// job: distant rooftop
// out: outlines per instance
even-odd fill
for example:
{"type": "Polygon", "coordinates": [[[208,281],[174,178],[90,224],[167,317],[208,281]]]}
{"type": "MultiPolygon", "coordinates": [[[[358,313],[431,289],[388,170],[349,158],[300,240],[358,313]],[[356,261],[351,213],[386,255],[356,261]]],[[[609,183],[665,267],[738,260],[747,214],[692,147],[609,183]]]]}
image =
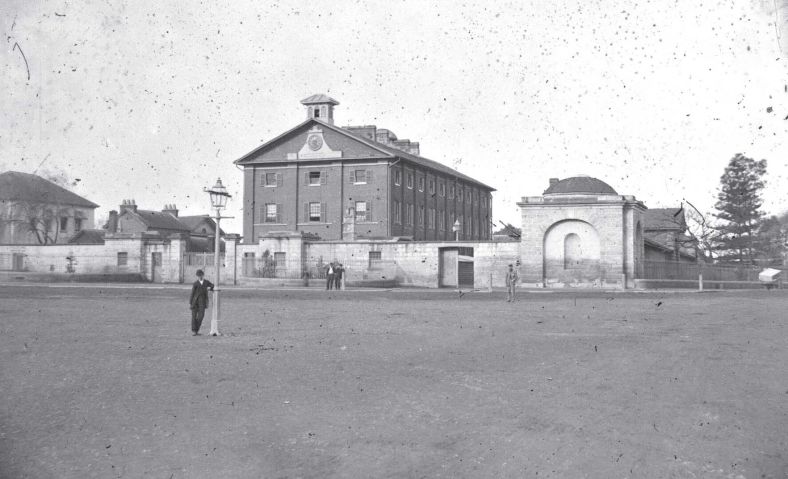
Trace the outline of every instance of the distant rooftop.
{"type": "Polygon", "coordinates": [[[36,175],[14,171],[0,172],[0,200],[22,201],[49,204],[57,204],[97,209],[98,205],[50,181],[36,175]]]}
{"type": "Polygon", "coordinates": [[[550,186],[544,191],[543,195],[560,195],[564,194],[568,195],[577,194],[604,195],[617,195],[617,192],[608,184],[596,178],[583,175],[576,176],[557,181],[551,180],[550,186]]]}

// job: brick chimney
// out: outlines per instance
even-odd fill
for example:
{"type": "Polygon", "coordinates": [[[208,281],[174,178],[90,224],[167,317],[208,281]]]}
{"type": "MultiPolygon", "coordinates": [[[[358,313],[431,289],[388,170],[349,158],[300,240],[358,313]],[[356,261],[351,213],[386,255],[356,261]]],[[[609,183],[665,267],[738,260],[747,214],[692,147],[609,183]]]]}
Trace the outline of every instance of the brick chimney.
{"type": "Polygon", "coordinates": [[[167,213],[177,218],[178,216],[179,211],[176,206],[175,204],[168,204],[162,209],[162,213],[167,213]]]}
{"type": "Polygon", "coordinates": [[[106,229],[108,233],[116,233],[118,225],[118,211],[112,209],[109,213],[109,217],[104,229],[106,229]]]}
{"type": "Polygon", "coordinates": [[[131,199],[132,200],[123,200],[121,205],[120,206],[120,214],[122,214],[126,211],[128,210],[134,212],[138,211],[137,210],[137,206],[135,200],[131,199]]]}

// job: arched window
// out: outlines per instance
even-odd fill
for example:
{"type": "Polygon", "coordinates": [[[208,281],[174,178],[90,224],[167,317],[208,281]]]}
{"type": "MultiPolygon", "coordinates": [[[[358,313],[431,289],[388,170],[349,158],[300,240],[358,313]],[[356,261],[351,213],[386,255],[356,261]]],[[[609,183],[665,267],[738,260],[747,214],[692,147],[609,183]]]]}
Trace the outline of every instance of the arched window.
{"type": "Polygon", "coordinates": [[[571,233],[566,236],[564,240],[564,268],[566,269],[579,268],[582,258],[582,247],[581,238],[576,233],[571,233]]]}

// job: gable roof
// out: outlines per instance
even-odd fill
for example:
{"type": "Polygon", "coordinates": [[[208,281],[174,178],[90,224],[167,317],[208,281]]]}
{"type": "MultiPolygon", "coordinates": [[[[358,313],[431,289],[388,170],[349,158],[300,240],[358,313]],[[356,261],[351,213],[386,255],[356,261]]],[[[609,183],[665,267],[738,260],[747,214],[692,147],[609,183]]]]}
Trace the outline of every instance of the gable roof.
{"type": "MultiPolygon", "coordinates": [[[[215,221],[208,215],[194,215],[192,216],[178,216],[177,219],[192,232],[204,221],[207,221],[215,230],[215,221]]],[[[226,235],[224,231],[220,229],[220,235],[222,236],[226,235]]]]}
{"type": "Polygon", "coordinates": [[[177,219],[177,218],[170,214],[156,211],[142,210],[138,210],[135,211],[127,210],[120,214],[135,214],[149,229],[163,229],[187,232],[191,230],[177,219]]]}
{"type": "Polygon", "coordinates": [[[58,204],[97,209],[98,205],[50,181],[36,175],[14,171],[0,172],[0,200],[7,200],[22,201],[51,204],[58,204]]]}
{"type": "Polygon", "coordinates": [[[677,208],[651,208],[644,211],[643,216],[643,228],[646,230],[683,230],[687,227],[683,207],[677,208]]]}
{"type": "Polygon", "coordinates": [[[253,163],[253,158],[274,144],[309,124],[314,123],[359,142],[391,158],[399,158],[436,171],[455,177],[460,180],[480,186],[491,191],[496,189],[441,163],[391,147],[356,134],[347,130],[316,119],[310,118],[291,129],[266,142],[234,162],[236,164],[242,164],[253,163]]]}
{"type": "Polygon", "coordinates": [[[193,216],[179,216],[178,219],[182,224],[192,230],[198,226],[202,222],[206,220],[210,220],[210,217],[207,215],[195,215],[193,216]]]}

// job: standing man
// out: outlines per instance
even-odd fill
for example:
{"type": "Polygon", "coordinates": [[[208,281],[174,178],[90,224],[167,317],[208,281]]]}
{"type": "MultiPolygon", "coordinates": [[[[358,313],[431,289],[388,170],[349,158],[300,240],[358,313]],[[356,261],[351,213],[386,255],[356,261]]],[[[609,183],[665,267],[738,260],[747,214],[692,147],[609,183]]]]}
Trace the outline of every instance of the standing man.
{"type": "Polygon", "coordinates": [[[326,290],[330,290],[333,287],[335,274],[334,265],[333,263],[329,263],[327,268],[326,271],[326,277],[327,281],[326,286],[326,290]]]}
{"type": "Polygon", "coordinates": [[[192,313],[191,329],[194,336],[199,335],[199,332],[209,300],[208,295],[208,290],[213,291],[214,285],[209,281],[204,278],[204,273],[200,268],[196,272],[197,280],[193,284],[190,301],[190,306],[192,313]]]}
{"type": "Polygon", "coordinates": [[[344,272],[344,268],[342,264],[341,263],[336,266],[334,273],[335,284],[334,287],[335,290],[340,290],[341,288],[341,283],[343,278],[344,272]]]}
{"type": "Polygon", "coordinates": [[[514,269],[513,265],[509,263],[508,267],[508,271],[506,275],[507,297],[507,302],[515,302],[515,293],[517,281],[519,280],[519,275],[514,269]]]}

